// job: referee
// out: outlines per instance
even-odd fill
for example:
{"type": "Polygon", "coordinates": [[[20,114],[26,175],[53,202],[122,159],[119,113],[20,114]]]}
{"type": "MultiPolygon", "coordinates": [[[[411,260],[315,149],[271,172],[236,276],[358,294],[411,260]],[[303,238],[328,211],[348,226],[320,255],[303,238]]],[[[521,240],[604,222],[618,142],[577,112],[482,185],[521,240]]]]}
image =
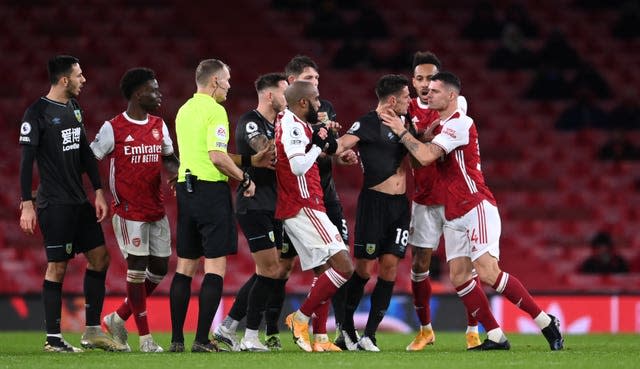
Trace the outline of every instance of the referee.
{"type": "Polygon", "coordinates": [[[196,336],[192,346],[192,352],[210,352],[219,351],[217,343],[209,339],[209,331],[221,298],[227,255],[237,253],[237,235],[232,206],[231,191],[228,182],[229,177],[239,181],[244,195],[251,198],[255,192],[255,186],[248,173],[241,170],[238,166],[271,167],[273,159],[273,147],[268,147],[253,156],[243,156],[227,153],[229,134],[229,123],[226,110],[220,103],[226,100],[230,85],[230,68],[220,60],[208,59],[200,62],[195,73],[197,91],[179,110],[176,117],[176,132],[181,161],[176,189],[178,208],[177,243],[177,269],[170,288],[170,305],[172,324],[172,337],[169,352],[184,352],[183,328],[191,292],[191,280],[198,268],[198,260],[204,255],[204,274],[199,295],[199,309],[196,336]]]}

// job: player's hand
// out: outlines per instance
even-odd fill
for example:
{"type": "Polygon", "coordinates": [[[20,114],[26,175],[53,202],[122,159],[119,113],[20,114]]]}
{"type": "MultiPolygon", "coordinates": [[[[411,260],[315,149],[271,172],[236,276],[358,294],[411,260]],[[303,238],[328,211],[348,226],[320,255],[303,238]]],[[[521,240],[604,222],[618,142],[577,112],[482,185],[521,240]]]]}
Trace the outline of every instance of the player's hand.
{"type": "Polygon", "coordinates": [[[246,197],[253,197],[255,194],[255,184],[251,179],[249,186],[243,191],[243,195],[246,197]]]}
{"type": "Polygon", "coordinates": [[[425,142],[430,142],[435,136],[433,132],[438,127],[440,123],[440,119],[435,119],[430,125],[422,134],[420,138],[420,141],[425,142]]]}
{"type": "Polygon", "coordinates": [[[350,149],[344,152],[337,157],[337,162],[342,165],[353,165],[358,163],[358,157],[354,150],[350,149]]]}
{"type": "Polygon", "coordinates": [[[35,230],[36,222],[36,215],[35,211],[34,202],[30,200],[21,202],[20,207],[21,211],[20,222],[20,226],[23,231],[27,234],[33,234],[35,230]]]}
{"type": "Polygon", "coordinates": [[[273,142],[274,141],[270,141],[268,145],[263,149],[259,151],[251,157],[251,165],[254,167],[260,167],[264,168],[275,169],[274,162],[275,164],[275,146],[273,142]]]}
{"type": "Polygon", "coordinates": [[[404,124],[401,118],[392,112],[387,111],[379,113],[380,118],[382,119],[382,123],[387,126],[392,130],[394,134],[398,135],[405,130],[404,124]]]}
{"type": "Polygon", "coordinates": [[[108,206],[104,197],[103,190],[98,188],[95,193],[95,200],[94,202],[96,213],[97,222],[100,223],[108,216],[109,210],[108,206]]]}
{"type": "Polygon", "coordinates": [[[312,140],[312,144],[318,146],[323,152],[327,143],[328,132],[326,128],[323,126],[317,126],[313,128],[312,140]]]}
{"type": "Polygon", "coordinates": [[[337,134],[342,127],[340,123],[333,121],[329,121],[331,120],[324,122],[324,124],[327,129],[332,131],[337,134]]]}
{"type": "Polygon", "coordinates": [[[170,190],[174,197],[176,196],[176,185],[178,177],[178,174],[176,173],[167,179],[167,185],[169,186],[170,190]]]}

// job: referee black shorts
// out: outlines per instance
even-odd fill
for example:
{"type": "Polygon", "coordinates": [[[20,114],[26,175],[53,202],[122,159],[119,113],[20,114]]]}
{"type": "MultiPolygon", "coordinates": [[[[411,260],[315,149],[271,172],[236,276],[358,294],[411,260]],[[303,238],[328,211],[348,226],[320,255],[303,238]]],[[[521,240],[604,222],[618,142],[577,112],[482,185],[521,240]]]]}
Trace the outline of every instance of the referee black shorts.
{"type": "Polygon", "coordinates": [[[233,208],[230,188],[227,182],[214,182],[197,180],[195,184],[194,192],[188,193],[184,182],[177,183],[176,190],[178,209],[177,240],[176,250],[179,258],[196,259],[202,256],[206,258],[215,258],[237,253],[237,236],[236,223],[233,213],[233,208]]]}
{"type": "Polygon", "coordinates": [[[407,246],[411,213],[408,198],[404,195],[392,195],[369,189],[363,189],[360,194],[358,200],[355,231],[354,250],[354,257],[358,259],[375,259],[384,254],[392,254],[400,258],[404,257],[407,246]]]}
{"type": "Polygon", "coordinates": [[[94,248],[105,245],[104,235],[100,223],[98,223],[95,213],[95,208],[88,202],[77,205],[56,205],[50,204],[43,208],[37,208],[37,215],[43,237],[48,262],[59,262],[71,259],[78,253],[85,253],[94,248]]]}
{"type": "Polygon", "coordinates": [[[251,253],[276,247],[280,249],[282,244],[283,232],[282,222],[274,218],[274,212],[255,210],[249,210],[243,214],[236,214],[237,219],[248,243],[251,253]]]}

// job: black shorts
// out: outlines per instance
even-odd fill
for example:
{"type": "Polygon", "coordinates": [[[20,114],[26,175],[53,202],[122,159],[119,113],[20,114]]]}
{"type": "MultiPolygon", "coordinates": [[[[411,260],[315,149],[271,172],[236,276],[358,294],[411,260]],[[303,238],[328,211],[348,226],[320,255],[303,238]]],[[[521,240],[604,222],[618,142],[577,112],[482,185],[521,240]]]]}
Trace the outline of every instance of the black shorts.
{"type": "Polygon", "coordinates": [[[407,245],[411,212],[408,199],[405,195],[391,195],[368,189],[361,191],[358,200],[355,231],[354,250],[354,257],[358,259],[375,259],[384,254],[393,254],[400,258],[404,257],[407,245]]]}
{"type": "Polygon", "coordinates": [[[248,243],[251,253],[276,247],[280,249],[282,244],[283,232],[282,222],[274,218],[274,212],[249,210],[244,214],[236,214],[237,219],[248,243]]]}
{"type": "Polygon", "coordinates": [[[202,256],[206,258],[215,258],[237,253],[237,238],[236,223],[233,213],[233,208],[230,188],[227,182],[195,181],[194,192],[188,193],[184,182],[177,183],[176,190],[178,210],[177,241],[176,250],[179,258],[196,259],[202,256]]]}
{"type": "Polygon", "coordinates": [[[38,208],[37,213],[38,220],[43,237],[48,262],[57,262],[69,260],[79,253],[85,253],[90,250],[105,244],[104,235],[100,224],[97,220],[94,207],[89,202],[78,205],[54,205],[50,204],[44,208],[38,208]]]}
{"type": "Polygon", "coordinates": [[[329,203],[325,203],[326,213],[330,220],[336,227],[340,233],[345,245],[349,246],[349,235],[347,223],[346,219],[344,218],[342,205],[338,202],[333,202],[329,203]]]}

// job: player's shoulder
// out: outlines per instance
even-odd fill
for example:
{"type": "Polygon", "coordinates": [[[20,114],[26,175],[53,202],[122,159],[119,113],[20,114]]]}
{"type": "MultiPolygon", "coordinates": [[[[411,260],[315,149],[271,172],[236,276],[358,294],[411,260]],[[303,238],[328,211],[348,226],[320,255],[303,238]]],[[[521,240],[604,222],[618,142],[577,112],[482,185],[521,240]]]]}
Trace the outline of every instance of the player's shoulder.
{"type": "Polygon", "coordinates": [[[44,98],[40,97],[39,98],[32,102],[25,110],[27,114],[35,114],[42,113],[49,105],[49,101],[44,98]]]}
{"type": "Polygon", "coordinates": [[[249,124],[251,121],[255,124],[259,124],[263,119],[261,115],[256,112],[255,110],[251,110],[241,115],[239,119],[238,120],[238,126],[243,126],[249,124]]]}
{"type": "Polygon", "coordinates": [[[363,115],[356,120],[347,131],[347,134],[352,134],[357,135],[359,131],[370,129],[374,125],[379,124],[379,118],[376,111],[374,110],[363,115]]]}

